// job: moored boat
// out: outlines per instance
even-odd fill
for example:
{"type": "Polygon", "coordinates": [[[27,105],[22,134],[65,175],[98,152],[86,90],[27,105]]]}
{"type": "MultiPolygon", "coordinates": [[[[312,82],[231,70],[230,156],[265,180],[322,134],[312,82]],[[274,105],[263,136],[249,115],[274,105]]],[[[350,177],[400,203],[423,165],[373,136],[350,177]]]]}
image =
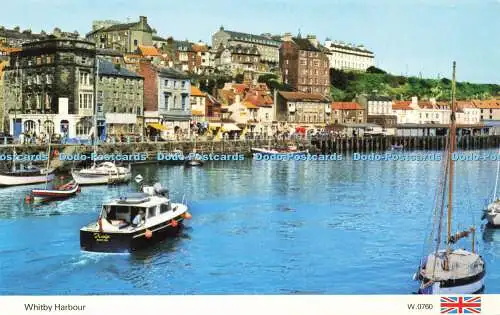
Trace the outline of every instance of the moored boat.
{"type": "Polygon", "coordinates": [[[452,234],[454,216],[453,212],[454,173],[455,169],[453,155],[457,145],[456,136],[456,104],[455,95],[456,91],[455,68],[455,62],[453,62],[452,99],[450,125],[448,129],[446,159],[443,160],[441,177],[438,185],[433,210],[435,214],[433,228],[430,239],[429,254],[422,259],[413,280],[418,280],[420,284],[417,294],[475,294],[484,291],[484,279],[486,272],[484,259],[477,253],[475,234],[476,230],[474,226],[452,234]],[[471,250],[456,248],[458,241],[471,236],[472,241],[471,250]],[[442,225],[447,218],[446,228],[442,225]]]}
{"type": "Polygon", "coordinates": [[[40,202],[52,200],[56,200],[68,198],[75,195],[80,191],[80,187],[76,181],[72,180],[67,183],[60,186],[56,186],[51,189],[32,189],[30,196],[36,202],[40,202]]]}
{"type": "Polygon", "coordinates": [[[153,186],[144,186],[141,193],[131,193],[112,200],[103,204],[100,214],[97,220],[80,229],[80,246],[83,251],[116,253],[129,252],[145,248],[176,234],[182,229],[184,220],[192,218],[184,201],[180,203],[171,202],[168,191],[162,188],[158,183],[153,186]]]}
{"type": "Polygon", "coordinates": [[[27,185],[41,183],[48,181],[52,181],[55,176],[53,169],[45,169],[34,166],[28,165],[27,167],[20,169],[15,169],[11,171],[3,172],[0,173],[0,186],[8,186],[27,185]]]}
{"type": "Polygon", "coordinates": [[[109,184],[124,183],[128,182],[131,178],[131,172],[130,168],[121,167],[117,166],[112,162],[104,162],[98,165],[94,165],[90,168],[78,170],[73,169],[71,173],[75,181],[80,185],[92,185],[109,184]]]}

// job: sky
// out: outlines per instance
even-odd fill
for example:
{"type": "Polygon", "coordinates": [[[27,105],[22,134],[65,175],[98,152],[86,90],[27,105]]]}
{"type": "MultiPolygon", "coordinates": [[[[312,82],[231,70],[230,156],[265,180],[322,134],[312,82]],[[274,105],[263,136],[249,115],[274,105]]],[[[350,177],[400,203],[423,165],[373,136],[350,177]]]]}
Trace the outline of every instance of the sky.
{"type": "Polygon", "coordinates": [[[211,37],[222,25],[225,29],[255,34],[267,33],[282,34],[286,32],[316,35],[321,42],[328,38],[363,45],[375,53],[376,66],[394,74],[420,76],[428,78],[451,77],[452,61],[457,61],[457,80],[478,83],[500,83],[500,0],[263,0],[241,1],[232,0],[184,1],[160,0],[19,0],[15,1],[2,1],[0,25],[10,28],[17,26],[37,32],[41,30],[50,31],[56,26],[65,31],[77,31],[83,35],[91,30],[92,20],[103,20],[136,21],[140,15],[147,16],[149,24],[158,31],[158,35],[183,40],[211,42],[211,37]]]}

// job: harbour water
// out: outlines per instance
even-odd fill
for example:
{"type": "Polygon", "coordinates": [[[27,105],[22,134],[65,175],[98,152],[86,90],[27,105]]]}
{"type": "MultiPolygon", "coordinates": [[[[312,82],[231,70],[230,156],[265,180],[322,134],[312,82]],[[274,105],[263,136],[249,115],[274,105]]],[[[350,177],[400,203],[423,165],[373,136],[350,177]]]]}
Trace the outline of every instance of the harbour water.
{"type": "MultiPolygon", "coordinates": [[[[140,174],[151,182],[159,181],[169,189],[174,200],[180,200],[186,194],[193,217],[180,237],[164,242],[153,248],[132,254],[97,254],[81,252],[79,246],[79,228],[97,218],[100,202],[132,189],[132,185],[112,187],[83,187],[79,196],[73,199],[36,206],[23,205],[23,198],[33,186],[0,188],[0,295],[87,294],[408,294],[415,291],[417,284],[411,278],[423,253],[424,240],[431,228],[434,193],[438,180],[440,161],[354,161],[347,156],[342,161],[236,161],[207,163],[203,168],[185,168],[181,166],[140,165],[133,168],[133,176],[140,174]]],[[[496,161],[457,161],[456,210],[455,218],[464,228],[472,223],[482,227],[478,231],[479,247],[487,266],[486,293],[500,293],[500,230],[486,229],[480,220],[487,198],[491,197],[495,179],[496,161]]]]}

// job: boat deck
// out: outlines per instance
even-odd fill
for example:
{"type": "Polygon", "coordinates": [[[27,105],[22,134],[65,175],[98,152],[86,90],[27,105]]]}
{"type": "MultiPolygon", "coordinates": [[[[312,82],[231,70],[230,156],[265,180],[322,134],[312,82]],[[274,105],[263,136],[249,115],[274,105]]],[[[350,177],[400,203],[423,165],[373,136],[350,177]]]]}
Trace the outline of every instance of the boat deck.
{"type": "Polygon", "coordinates": [[[434,281],[454,279],[464,278],[476,275],[484,270],[484,265],[479,255],[458,248],[448,255],[450,270],[443,270],[444,262],[444,252],[442,251],[438,253],[437,258],[434,253],[433,253],[428,256],[426,266],[422,271],[423,276],[434,281]]]}

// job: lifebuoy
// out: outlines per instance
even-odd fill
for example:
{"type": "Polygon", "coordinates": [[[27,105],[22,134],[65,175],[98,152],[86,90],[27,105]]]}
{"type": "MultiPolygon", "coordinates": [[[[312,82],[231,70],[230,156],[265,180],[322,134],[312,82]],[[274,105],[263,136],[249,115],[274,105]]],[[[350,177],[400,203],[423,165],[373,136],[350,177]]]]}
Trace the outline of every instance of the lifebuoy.
{"type": "Polygon", "coordinates": [[[178,222],[174,219],[172,219],[171,222],[171,226],[174,227],[174,228],[178,226],[178,222]]]}
{"type": "Polygon", "coordinates": [[[145,237],[148,239],[152,238],[153,234],[154,233],[150,230],[148,228],[145,232],[145,237]]]}

